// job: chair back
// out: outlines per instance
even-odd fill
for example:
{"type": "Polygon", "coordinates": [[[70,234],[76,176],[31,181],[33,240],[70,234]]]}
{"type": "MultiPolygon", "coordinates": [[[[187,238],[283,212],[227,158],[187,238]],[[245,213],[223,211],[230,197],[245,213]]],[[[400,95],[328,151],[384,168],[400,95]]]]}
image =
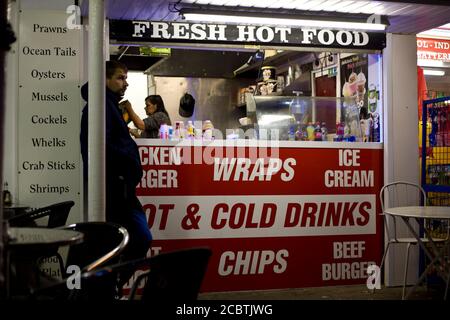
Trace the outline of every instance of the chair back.
{"type": "Polygon", "coordinates": [[[59,281],[52,285],[40,288],[31,294],[33,299],[75,300],[87,301],[92,300],[109,301],[114,300],[117,292],[117,278],[115,272],[102,272],[103,268],[114,261],[125,248],[129,241],[129,235],[127,230],[119,225],[107,222],[86,222],[82,223],[78,223],[63,227],[60,229],[77,231],[83,233],[83,242],[70,247],[67,254],[66,265],[61,270],[63,280],[59,281]],[[72,265],[80,267],[80,288],[70,290],[66,284],[66,280],[70,282],[69,275],[73,276],[76,274],[67,274],[66,269],[72,265]]]}
{"type": "Polygon", "coordinates": [[[191,248],[170,252],[162,253],[153,257],[149,258],[150,271],[139,276],[134,283],[130,293],[130,300],[134,299],[138,287],[143,280],[146,280],[142,293],[141,301],[149,301],[162,300],[167,301],[196,300],[205,274],[212,251],[208,248],[191,248]]]}
{"type": "MultiPolygon", "coordinates": [[[[133,260],[105,266],[87,271],[82,272],[80,276],[81,280],[80,290],[68,290],[65,281],[59,281],[54,285],[37,290],[33,295],[35,299],[93,300],[110,300],[115,298],[111,295],[111,290],[117,276],[120,272],[133,273],[139,270],[149,270],[137,276],[130,293],[129,300],[134,300],[139,285],[145,280],[141,301],[169,301],[196,300],[212,251],[208,248],[190,248],[171,252],[163,253],[153,257],[133,260]]],[[[152,308],[158,308],[158,305],[152,305],[152,308]]]]}
{"type": "Polygon", "coordinates": [[[395,182],[389,183],[383,186],[380,192],[380,199],[383,212],[384,212],[385,208],[407,206],[415,206],[426,205],[427,201],[426,194],[422,187],[416,184],[408,182],[402,181],[395,182]]]}
{"type": "Polygon", "coordinates": [[[54,228],[66,225],[66,223],[71,209],[74,205],[74,201],[65,201],[40,208],[11,217],[8,221],[10,226],[19,227],[33,227],[37,226],[36,221],[38,219],[48,216],[47,228],[54,228]]]}
{"type": "Polygon", "coordinates": [[[397,240],[396,228],[396,219],[392,216],[393,226],[391,229],[388,223],[388,216],[384,213],[386,208],[408,206],[415,206],[426,205],[427,201],[426,193],[421,186],[410,182],[400,181],[385,184],[382,188],[379,194],[382,211],[384,216],[386,232],[390,239],[397,240]]]}
{"type": "Polygon", "coordinates": [[[77,223],[64,227],[64,229],[72,230],[82,232],[84,235],[84,241],[81,243],[70,247],[67,258],[66,266],[73,265],[78,265],[83,272],[87,272],[103,266],[121,253],[129,242],[129,235],[126,229],[117,224],[106,222],[85,222],[83,223],[77,223]]]}

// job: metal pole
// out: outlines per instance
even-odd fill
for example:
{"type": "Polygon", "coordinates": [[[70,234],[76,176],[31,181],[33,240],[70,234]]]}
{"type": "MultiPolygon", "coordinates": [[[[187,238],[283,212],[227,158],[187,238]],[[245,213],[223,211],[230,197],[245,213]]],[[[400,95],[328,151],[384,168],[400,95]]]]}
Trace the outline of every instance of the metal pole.
{"type": "MultiPolygon", "coordinates": [[[[5,109],[5,82],[6,54],[9,50],[12,43],[15,42],[16,38],[13,31],[9,27],[7,19],[7,1],[0,1],[0,31],[1,35],[0,40],[0,177],[3,177],[3,152],[5,109]]],[[[8,295],[8,287],[7,283],[8,279],[7,273],[8,264],[4,262],[8,261],[6,252],[5,251],[5,247],[7,239],[7,229],[8,225],[3,215],[3,178],[0,181],[0,195],[2,195],[0,202],[0,299],[8,295]]]]}
{"type": "Polygon", "coordinates": [[[104,38],[104,25],[105,21],[104,6],[104,0],[89,0],[89,7],[88,55],[88,62],[89,98],[88,103],[89,107],[88,114],[88,221],[105,221],[105,79],[104,38]]]}
{"type": "MultiPolygon", "coordinates": [[[[0,177],[3,177],[2,168],[3,170],[3,158],[4,120],[4,105],[5,101],[4,88],[5,66],[5,51],[3,47],[0,50],[0,116],[0,177]]],[[[3,196],[0,201],[0,290],[0,297],[2,297],[4,292],[3,291],[5,281],[4,272],[4,241],[5,243],[4,235],[6,231],[6,226],[4,226],[3,211],[3,196]]],[[[0,8],[0,22],[2,26],[6,21],[7,10],[6,5],[6,1],[1,1],[0,8]]],[[[1,179],[0,188],[0,195],[3,195],[3,179],[1,179]]]]}

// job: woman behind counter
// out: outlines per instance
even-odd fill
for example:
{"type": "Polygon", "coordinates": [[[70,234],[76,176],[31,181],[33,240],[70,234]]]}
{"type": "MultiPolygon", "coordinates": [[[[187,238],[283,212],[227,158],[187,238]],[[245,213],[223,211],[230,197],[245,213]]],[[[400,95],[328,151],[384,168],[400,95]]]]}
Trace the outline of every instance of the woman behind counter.
{"type": "Polygon", "coordinates": [[[159,131],[161,124],[171,125],[171,121],[169,116],[165,108],[164,103],[160,95],[149,95],[145,100],[145,110],[148,117],[143,120],[135,113],[129,101],[125,101],[120,104],[127,110],[129,115],[130,119],[138,129],[142,130],[140,134],[133,130],[130,130],[130,133],[136,137],[145,138],[159,138],[159,131]]]}

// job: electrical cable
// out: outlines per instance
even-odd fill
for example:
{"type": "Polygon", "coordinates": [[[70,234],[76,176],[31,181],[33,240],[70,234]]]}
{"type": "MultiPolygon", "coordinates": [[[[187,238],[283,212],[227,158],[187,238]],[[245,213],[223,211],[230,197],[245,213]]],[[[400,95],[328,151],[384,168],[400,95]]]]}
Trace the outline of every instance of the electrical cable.
{"type": "Polygon", "coordinates": [[[181,9],[177,7],[181,2],[183,0],[179,0],[175,2],[169,2],[168,5],[168,10],[169,12],[160,20],[164,21],[171,13],[180,13],[181,9]]]}

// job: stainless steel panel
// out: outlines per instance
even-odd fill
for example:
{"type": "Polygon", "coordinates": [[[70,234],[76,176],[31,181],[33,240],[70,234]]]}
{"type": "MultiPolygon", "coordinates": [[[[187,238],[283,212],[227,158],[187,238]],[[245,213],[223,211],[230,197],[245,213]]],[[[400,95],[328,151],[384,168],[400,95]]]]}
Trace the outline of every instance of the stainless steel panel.
{"type": "Polygon", "coordinates": [[[155,77],[156,93],[162,96],[167,110],[173,123],[179,120],[183,121],[192,120],[211,120],[215,128],[219,129],[223,133],[225,138],[226,129],[231,129],[239,127],[238,119],[246,116],[245,109],[237,108],[237,98],[239,88],[248,86],[253,83],[249,80],[237,79],[203,78],[163,77],[155,77]],[[181,117],[178,112],[179,108],[179,100],[185,92],[192,94],[196,100],[193,117],[189,118],[181,117]]]}

